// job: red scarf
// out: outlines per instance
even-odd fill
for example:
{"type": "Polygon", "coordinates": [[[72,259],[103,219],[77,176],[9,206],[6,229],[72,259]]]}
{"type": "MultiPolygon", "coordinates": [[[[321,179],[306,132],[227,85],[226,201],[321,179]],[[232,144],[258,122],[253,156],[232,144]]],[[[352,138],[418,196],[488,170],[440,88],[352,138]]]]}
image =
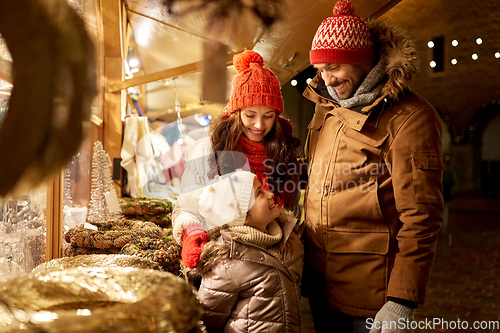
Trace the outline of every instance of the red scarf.
{"type": "MultiPolygon", "coordinates": [[[[243,135],[241,135],[239,142],[242,148],[242,152],[246,155],[249,162],[251,171],[255,174],[262,185],[264,190],[270,191],[268,180],[268,173],[266,173],[267,169],[266,165],[264,163],[267,158],[266,150],[263,144],[259,142],[255,142],[250,140],[243,135]]],[[[283,191],[279,192],[278,193],[277,188],[274,192],[274,202],[280,206],[284,206],[284,200],[283,191]]]]}

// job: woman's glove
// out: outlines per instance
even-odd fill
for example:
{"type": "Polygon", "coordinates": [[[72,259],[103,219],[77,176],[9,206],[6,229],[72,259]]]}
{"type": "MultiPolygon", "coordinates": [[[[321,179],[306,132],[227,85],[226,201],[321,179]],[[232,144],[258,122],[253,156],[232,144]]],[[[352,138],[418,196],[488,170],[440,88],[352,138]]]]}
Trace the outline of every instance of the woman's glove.
{"type": "Polygon", "coordinates": [[[182,247],[181,256],[184,263],[188,268],[194,268],[199,264],[200,260],[200,256],[202,252],[204,246],[207,242],[209,240],[208,235],[204,229],[200,225],[196,224],[188,226],[183,232],[181,237],[182,241],[182,247]]]}
{"type": "Polygon", "coordinates": [[[414,319],[414,313],[415,309],[402,305],[392,301],[388,301],[379,311],[376,315],[371,329],[369,333],[411,333],[415,331],[411,327],[411,323],[414,319]]]}

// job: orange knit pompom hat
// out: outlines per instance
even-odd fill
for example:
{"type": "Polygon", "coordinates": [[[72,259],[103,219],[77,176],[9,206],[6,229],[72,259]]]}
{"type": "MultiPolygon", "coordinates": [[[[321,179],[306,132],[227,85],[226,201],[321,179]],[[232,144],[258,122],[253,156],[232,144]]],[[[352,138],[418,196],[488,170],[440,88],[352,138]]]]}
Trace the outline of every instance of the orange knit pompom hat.
{"type": "Polygon", "coordinates": [[[227,108],[225,115],[229,116],[232,113],[244,107],[253,106],[266,106],[276,109],[279,113],[283,113],[283,99],[281,93],[281,89],[279,81],[272,71],[263,67],[264,61],[261,55],[256,52],[251,50],[247,50],[240,54],[234,56],[233,61],[235,68],[239,74],[233,79],[231,96],[227,108]]]}

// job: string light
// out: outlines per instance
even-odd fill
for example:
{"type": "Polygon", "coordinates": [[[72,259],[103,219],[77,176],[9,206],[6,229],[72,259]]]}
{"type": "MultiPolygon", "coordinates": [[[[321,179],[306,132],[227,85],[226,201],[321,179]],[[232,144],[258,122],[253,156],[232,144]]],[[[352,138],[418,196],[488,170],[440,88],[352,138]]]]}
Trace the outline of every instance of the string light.
{"type": "Polygon", "coordinates": [[[290,83],[292,86],[296,86],[297,84],[297,80],[293,79],[293,81],[292,79],[290,83]]]}
{"type": "Polygon", "coordinates": [[[431,61],[430,63],[430,67],[433,68],[437,66],[435,65],[437,65],[435,61],[431,61]]]}
{"type": "Polygon", "coordinates": [[[478,45],[482,44],[482,39],[481,38],[477,38],[476,41],[476,42],[478,45]]]}
{"type": "Polygon", "coordinates": [[[427,45],[428,45],[429,48],[433,48],[434,46],[434,42],[433,41],[429,41],[427,45]]]}
{"type": "Polygon", "coordinates": [[[453,40],[452,42],[452,46],[456,47],[457,45],[458,47],[458,43],[459,44],[457,40],[453,40]]]}
{"type": "Polygon", "coordinates": [[[478,58],[478,56],[475,52],[473,55],[472,53],[472,58],[473,60],[477,60],[478,58]]]}
{"type": "Polygon", "coordinates": [[[452,59],[451,61],[452,65],[456,65],[457,63],[457,59],[452,59]]]}

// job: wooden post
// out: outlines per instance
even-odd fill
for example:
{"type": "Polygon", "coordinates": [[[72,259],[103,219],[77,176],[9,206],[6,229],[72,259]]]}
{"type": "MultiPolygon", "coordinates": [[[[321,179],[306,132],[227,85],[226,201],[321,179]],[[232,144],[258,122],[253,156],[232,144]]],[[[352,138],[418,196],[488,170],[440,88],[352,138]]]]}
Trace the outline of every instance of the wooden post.
{"type": "Polygon", "coordinates": [[[63,257],[62,256],[62,241],[63,233],[62,235],[63,215],[62,197],[63,189],[63,172],[60,172],[50,181],[47,187],[47,197],[46,220],[46,261],[63,257]]]}
{"type": "MultiPolygon", "coordinates": [[[[123,15],[126,15],[124,11],[120,0],[101,0],[101,6],[102,22],[104,45],[104,82],[106,86],[110,82],[123,80],[124,76],[123,55],[123,15]]],[[[109,90],[104,90],[103,113],[103,121],[104,131],[103,146],[113,163],[115,158],[120,158],[123,129],[123,124],[121,116],[122,105],[125,95],[125,91],[110,92],[109,90]]],[[[122,179],[114,181],[118,196],[122,195],[121,189],[122,179]]]]}

